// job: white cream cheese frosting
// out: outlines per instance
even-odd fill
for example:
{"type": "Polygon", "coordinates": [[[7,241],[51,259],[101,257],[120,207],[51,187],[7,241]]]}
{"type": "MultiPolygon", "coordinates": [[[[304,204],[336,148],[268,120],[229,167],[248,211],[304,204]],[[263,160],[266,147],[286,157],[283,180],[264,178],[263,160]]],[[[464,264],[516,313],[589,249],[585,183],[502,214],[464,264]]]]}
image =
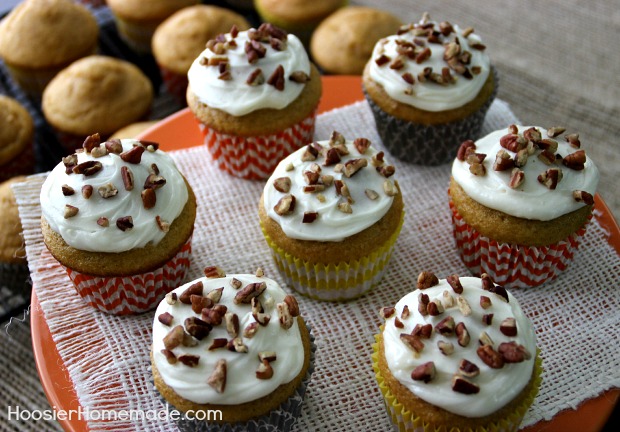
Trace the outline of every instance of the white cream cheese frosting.
{"type": "Polygon", "coordinates": [[[280,162],[265,185],[263,195],[263,205],[268,215],[277,222],[288,237],[303,240],[328,241],[340,241],[371,226],[382,218],[391,207],[396,190],[393,180],[394,167],[389,165],[383,158],[383,153],[375,150],[367,139],[346,140],[339,132],[334,132],[330,140],[320,141],[301,148],[280,162]],[[278,204],[288,196],[295,197],[294,209],[288,212],[277,211],[278,204]],[[347,177],[348,167],[357,164],[364,166],[353,174],[347,177]],[[284,180],[288,187],[284,188],[276,186],[284,180]],[[306,218],[308,214],[316,214],[316,218],[306,218]],[[355,143],[365,143],[358,147],[355,143]],[[314,181],[310,180],[315,172],[314,181]]]}
{"type": "Polygon", "coordinates": [[[534,329],[515,298],[504,290],[508,300],[498,294],[482,289],[482,280],[474,277],[460,277],[462,292],[458,295],[445,279],[439,279],[436,285],[429,288],[414,290],[396,303],[394,313],[386,319],[382,335],[385,349],[385,356],[390,371],[395,378],[416,396],[427,402],[453,413],[467,417],[482,417],[497,411],[522,391],[531,378],[536,356],[536,342],[534,329]],[[501,368],[493,368],[486,364],[477,353],[483,332],[489,337],[494,351],[498,352],[501,344],[513,342],[525,348],[527,358],[515,363],[504,362],[501,368]],[[463,358],[477,366],[479,374],[465,379],[479,389],[477,393],[464,393],[453,389],[454,376],[462,376],[459,370],[463,358]],[[402,341],[401,334],[411,334],[417,325],[429,325],[433,327],[429,338],[419,337],[424,346],[418,354],[402,341]],[[452,317],[454,325],[464,324],[471,340],[464,346],[458,343],[455,332],[441,334],[437,325],[448,317],[452,317]],[[443,311],[437,315],[422,315],[418,310],[420,294],[427,294],[429,302],[438,302],[443,305],[443,311]],[[435,376],[427,382],[413,379],[412,372],[415,368],[428,362],[434,362],[435,376]],[[508,336],[500,330],[502,322],[512,319],[516,325],[516,335],[508,336]],[[485,310],[481,305],[481,296],[488,297],[491,305],[485,310]],[[439,340],[452,345],[452,351],[444,346],[445,354],[438,347],[439,340]],[[484,322],[483,315],[493,314],[490,325],[484,322]],[[408,307],[409,317],[403,317],[404,306],[408,307]],[[458,307],[465,299],[470,311],[464,306],[458,307]]]}
{"type": "Polygon", "coordinates": [[[369,64],[369,77],[382,87],[390,97],[400,102],[422,110],[434,112],[443,111],[460,107],[471,101],[477,96],[487,79],[491,70],[490,60],[485,51],[480,37],[469,28],[464,29],[446,22],[439,23],[431,20],[426,15],[420,22],[402,27],[398,34],[389,36],[378,41],[375,46],[369,64]]]}
{"type": "Polygon", "coordinates": [[[40,195],[42,214],[52,230],[59,234],[70,247],[86,251],[117,253],[158,243],[166,234],[165,224],[172,224],[182,211],[188,199],[188,192],[184,179],[170,156],[158,149],[156,143],[142,142],[132,139],[124,139],[98,144],[93,152],[82,149],[67,157],[50,172],[43,185],[40,195]],[[127,162],[122,158],[136,146],[142,148],[140,157],[127,162]],[[149,187],[155,200],[146,205],[141,194],[149,187]],[[92,173],[75,173],[90,164],[95,166],[92,173]],[[123,172],[132,176],[130,191],[126,186],[127,179],[123,180],[123,172]],[[116,153],[106,150],[106,144],[117,143],[116,153]],[[149,176],[159,184],[151,187],[146,183],[149,176]],[[158,175],[152,177],[155,168],[158,175]],[[90,193],[82,190],[90,187],[90,193]],[[130,217],[131,228],[126,221],[130,217]]]}
{"type": "Polygon", "coordinates": [[[153,360],[163,381],[184,399],[200,404],[215,404],[234,405],[252,401],[272,393],[281,385],[292,381],[302,370],[305,354],[297,319],[293,319],[292,326],[285,330],[279,320],[278,305],[284,303],[286,294],[276,282],[266,277],[247,274],[231,274],[223,277],[211,278],[203,277],[177,288],[162,301],[156,310],[153,325],[153,360]],[[226,319],[219,325],[214,325],[207,336],[203,338],[194,346],[178,346],[171,350],[178,360],[171,364],[162,351],[166,349],[164,339],[175,326],[182,325],[187,332],[186,319],[194,317],[200,318],[202,313],[195,313],[190,305],[181,302],[181,293],[198,282],[202,283],[202,294],[207,297],[211,291],[222,288],[221,297],[214,305],[225,305],[227,313],[235,314],[238,319],[239,338],[245,347],[245,352],[230,351],[226,346],[210,350],[216,339],[232,340],[231,334],[227,330],[226,319]],[[247,285],[265,283],[267,287],[258,297],[265,312],[270,318],[266,326],[258,325],[250,303],[235,303],[235,298],[247,285]],[[259,353],[275,353],[275,360],[268,362],[274,372],[270,379],[258,379],[256,371],[260,364],[259,353]],[[221,392],[207,382],[222,359],[226,362],[225,384],[221,392]],[[198,356],[197,363],[191,367],[180,361],[182,355],[198,356]],[[166,312],[173,317],[169,325],[162,324],[159,317],[166,312]],[[245,329],[252,325],[258,328],[252,337],[245,337],[245,329]],[[176,295],[177,301],[170,305],[167,300],[176,295]],[[236,279],[239,288],[233,287],[236,279]]]}
{"type": "Polygon", "coordinates": [[[562,132],[558,135],[554,130],[535,126],[521,126],[513,125],[516,129],[515,135],[508,129],[497,130],[480,139],[475,142],[475,153],[487,155],[483,162],[484,173],[476,175],[470,170],[471,164],[464,160],[455,159],[452,168],[452,175],[454,179],[473,200],[485,206],[516,217],[542,221],[551,220],[585,206],[584,200],[574,198],[575,191],[582,191],[594,196],[599,180],[599,172],[595,164],[580,148],[580,143],[576,134],[562,132]],[[513,167],[500,171],[494,169],[496,155],[503,149],[514,162],[517,153],[501,145],[502,140],[507,143],[509,135],[516,136],[525,146],[528,140],[523,134],[529,135],[532,128],[539,132],[540,140],[536,135],[536,140],[542,144],[533,143],[526,159],[525,165],[518,167],[523,173],[523,182],[516,188],[510,187],[510,180],[513,173],[513,167]],[[549,169],[558,169],[562,176],[553,190],[538,178],[549,169]],[[556,158],[549,164],[544,162],[542,146],[546,143],[558,148],[548,153],[550,159],[556,158]],[[565,159],[572,154],[582,154],[586,162],[573,166],[565,159]]]}
{"type": "Polygon", "coordinates": [[[309,58],[300,40],[294,35],[285,32],[270,25],[263,25],[257,29],[251,29],[247,31],[228,33],[219,37],[219,43],[213,41],[193,62],[188,73],[189,87],[202,103],[210,107],[219,109],[235,116],[241,116],[256,110],[268,108],[281,109],[287,106],[300,95],[305,85],[303,77],[309,77],[311,71],[309,58]],[[283,70],[281,86],[270,83],[270,79],[280,66],[283,70]],[[251,53],[261,52],[255,60],[251,53]],[[295,74],[302,75],[301,79],[294,79],[295,74]]]}

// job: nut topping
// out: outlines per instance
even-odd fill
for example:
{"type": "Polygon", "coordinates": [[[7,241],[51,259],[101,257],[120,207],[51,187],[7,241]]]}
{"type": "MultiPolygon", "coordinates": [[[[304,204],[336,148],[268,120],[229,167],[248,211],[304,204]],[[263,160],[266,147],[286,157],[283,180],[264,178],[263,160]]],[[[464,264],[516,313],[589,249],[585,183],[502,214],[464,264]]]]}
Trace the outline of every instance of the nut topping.
{"type": "Polygon", "coordinates": [[[484,345],[477,348],[477,353],[480,359],[488,366],[494,369],[499,369],[503,367],[504,363],[503,357],[499,352],[495,351],[491,345],[484,345]]]}
{"type": "Polygon", "coordinates": [[[419,274],[417,281],[417,288],[422,290],[438,285],[439,281],[436,275],[431,272],[424,271],[419,274]]]}
{"type": "Polygon", "coordinates": [[[239,319],[237,314],[228,311],[225,315],[226,328],[229,335],[233,338],[237,337],[239,334],[239,319]]]}
{"type": "Polygon", "coordinates": [[[208,336],[212,328],[210,324],[204,321],[197,317],[188,317],[184,322],[185,329],[189,335],[193,336],[196,340],[201,340],[208,336]]]}
{"type": "Polygon", "coordinates": [[[452,335],[455,329],[455,322],[452,316],[447,316],[438,323],[436,324],[435,329],[436,331],[445,336],[452,335]]]}
{"type": "Polygon", "coordinates": [[[447,356],[451,355],[454,351],[454,346],[451,342],[447,342],[440,339],[437,343],[438,348],[442,354],[447,356]]]}
{"type": "Polygon", "coordinates": [[[451,286],[453,290],[456,294],[460,294],[463,292],[463,288],[458,275],[454,274],[453,275],[449,275],[446,279],[447,283],[451,286]]]}
{"type": "Polygon", "coordinates": [[[420,353],[424,348],[424,344],[419,337],[404,333],[400,333],[400,339],[405,345],[416,353],[420,353]]]}
{"type": "Polygon", "coordinates": [[[182,354],[176,359],[180,362],[186,366],[190,367],[194,367],[198,365],[200,357],[201,356],[189,354],[182,354]]]}
{"type": "Polygon", "coordinates": [[[89,185],[87,184],[82,186],[81,191],[83,198],[88,199],[92,196],[93,189],[92,185],[89,185]]]}
{"type": "Polygon", "coordinates": [[[194,283],[187,288],[180,294],[179,299],[182,303],[190,305],[191,303],[191,296],[193,295],[202,296],[203,290],[203,283],[200,281],[194,283]]]}
{"type": "Polygon", "coordinates": [[[170,326],[173,320],[173,316],[168,312],[167,312],[160,314],[158,317],[158,321],[164,325],[169,326],[170,326]]]}
{"type": "Polygon", "coordinates": [[[431,361],[422,364],[418,366],[413,370],[411,374],[411,378],[416,381],[422,381],[426,383],[430,382],[436,375],[436,369],[434,363],[431,361]]]}
{"type": "Polygon", "coordinates": [[[284,216],[293,213],[295,208],[295,204],[296,200],[294,196],[290,194],[286,194],[288,195],[283,196],[274,207],[275,213],[281,216],[284,216]]]}
{"type": "Polygon", "coordinates": [[[233,300],[234,304],[252,304],[252,299],[259,296],[266,290],[267,286],[265,282],[257,282],[255,283],[250,283],[242,289],[237,292],[233,300]]]}
{"type": "Polygon", "coordinates": [[[499,344],[498,351],[501,355],[505,363],[518,363],[530,359],[531,355],[524,346],[512,341],[510,342],[506,342],[499,344]]]}
{"type": "Polygon", "coordinates": [[[132,171],[126,166],[122,166],[121,169],[121,175],[124,187],[126,191],[130,191],[133,190],[134,186],[134,177],[132,171]]]}
{"type": "Polygon", "coordinates": [[[145,149],[143,146],[136,146],[120,154],[122,160],[128,163],[135,164],[139,164],[141,161],[141,157],[145,149]]]}
{"type": "Polygon", "coordinates": [[[459,322],[456,326],[455,328],[455,332],[457,336],[457,341],[460,346],[465,347],[469,344],[470,340],[470,336],[464,323],[463,322],[459,322]]]}
{"type": "Polygon", "coordinates": [[[85,176],[91,176],[97,173],[102,170],[103,166],[100,161],[95,161],[89,160],[91,161],[86,161],[76,165],[72,167],[72,172],[76,174],[82,174],[85,176]]]}
{"type": "Polygon", "coordinates": [[[462,359],[459,364],[459,372],[463,377],[471,378],[475,377],[479,375],[480,371],[477,365],[465,359],[462,359]]]}
{"type": "Polygon", "coordinates": [[[576,191],[573,191],[573,198],[578,202],[582,202],[586,204],[587,205],[593,205],[594,203],[594,197],[589,193],[585,191],[578,190],[574,190],[576,191]]]}
{"type": "Polygon", "coordinates": [[[101,142],[99,133],[96,133],[86,137],[81,147],[87,152],[85,153],[90,153],[93,149],[94,148],[99,146],[101,142]]]}
{"type": "Polygon", "coordinates": [[[298,317],[300,314],[299,306],[297,301],[295,297],[291,295],[286,295],[284,299],[284,303],[286,303],[288,307],[289,313],[290,313],[292,317],[298,317]]]}
{"type": "Polygon", "coordinates": [[[66,184],[64,184],[61,186],[62,194],[65,196],[70,196],[75,194],[75,190],[70,186],[66,184]]]}
{"type": "Polygon", "coordinates": [[[290,191],[291,183],[291,179],[288,177],[281,177],[274,180],[273,185],[276,190],[283,193],[287,193],[290,191]]]}
{"type": "Polygon", "coordinates": [[[509,337],[513,337],[517,335],[517,329],[516,322],[515,318],[510,317],[505,319],[500,323],[500,329],[501,333],[509,337]]]}
{"type": "Polygon", "coordinates": [[[575,152],[567,155],[563,158],[562,163],[567,167],[571,169],[579,171],[585,169],[586,155],[584,150],[579,150],[575,152]]]}
{"type": "Polygon", "coordinates": [[[111,183],[107,183],[107,184],[100,186],[97,190],[100,196],[105,199],[110,198],[117,195],[118,193],[118,189],[111,183]]]}
{"type": "Polygon", "coordinates": [[[478,393],[480,389],[477,385],[460,375],[455,375],[452,379],[452,390],[459,393],[466,394],[474,394],[478,393]]]}
{"type": "Polygon", "coordinates": [[[270,364],[267,360],[263,360],[259,365],[256,371],[256,378],[264,380],[264,379],[268,379],[272,378],[273,374],[273,369],[270,364]]]}
{"type": "Polygon", "coordinates": [[[289,310],[287,303],[281,302],[276,305],[277,310],[279,319],[280,325],[283,329],[287,330],[291,328],[293,324],[293,318],[289,310]]]}
{"type": "Polygon", "coordinates": [[[563,174],[560,168],[551,168],[541,173],[538,177],[538,181],[545,186],[551,190],[555,190],[558,184],[562,180],[563,174]]]}
{"type": "Polygon", "coordinates": [[[63,215],[65,219],[67,219],[75,216],[79,212],[79,208],[68,204],[66,204],[64,208],[64,213],[63,215]]]}
{"type": "Polygon", "coordinates": [[[177,325],[169,332],[166,335],[163,339],[163,342],[166,349],[171,350],[175,349],[177,347],[182,344],[184,337],[184,331],[183,326],[177,325]]]}
{"type": "Polygon", "coordinates": [[[217,361],[215,368],[209,377],[207,383],[219,393],[223,393],[225,389],[226,383],[227,367],[226,360],[222,359],[217,361]]]}

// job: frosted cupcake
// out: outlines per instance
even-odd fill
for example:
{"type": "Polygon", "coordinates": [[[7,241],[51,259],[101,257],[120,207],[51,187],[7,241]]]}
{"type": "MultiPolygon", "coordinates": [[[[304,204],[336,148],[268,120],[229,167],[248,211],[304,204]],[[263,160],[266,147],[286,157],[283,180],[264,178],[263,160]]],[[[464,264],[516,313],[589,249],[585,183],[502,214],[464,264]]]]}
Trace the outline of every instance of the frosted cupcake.
{"type": "Polygon", "coordinates": [[[429,431],[444,430],[453,432],[468,431],[517,431],[524,415],[533,402],[541,383],[541,360],[537,350],[534,328],[515,298],[502,287],[497,285],[485,274],[482,278],[450,276],[442,280],[429,272],[423,272],[418,276],[417,289],[400,299],[394,307],[385,307],[380,311],[385,321],[373,347],[373,368],[389,414],[399,431],[429,431]]]}
{"type": "Polygon", "coordinates": [[[205,137],[205,143],[219,167],[233,175],[248,179],[264,179],[268,177],[280,160],[300,147],[312,141],[317,109],[322,89],[319,73],[311,63],[299,39],[269,24],[262,24],[259,28],[240,32],[235,27],[227,34],[219,36],[207,43],[207,48],[193,63],[188,73],[189,85],[187,91],[188,106],[198,120],[205,137]]]}
{"type": "Polygon", "coordinates": [[[449,193],[456,243],[462,260],[475,276],[487,272],[496,282],[509,287],[527,287],[536,286],[553,279],[568,266],[584,234],[592,213],[594,198],[599,179],[599,170],[581,147],[579,135],[557,127],[548,128],[511,125],[508,129],[498,130],[475,142],[470,140],[463,142],[453,163],[449,193]]]}
{"type": "Polygon", "coordinates": [[[300,293],[316,299],[333,301],[350,299],[361,296],[379,283],[386,269],[404,219],[403,202],[397,182],[393,177],[395,170],[383,157],[383,153],[373,148],[369,140],[362,138],[348,140],[335,131],[329,140],[312,143],[290,155],[279,164],[265,185],[259,206],[259,214],[262,230],[276,263],[287,283],[300,293]]]}
{"type": "Polygon", "coordinates": [[[196,213],[196,201],[192,189],[179,171],[170,156],[159,150],[157,143],[127,139],[101,142],[96,134],[86,138],[82,149],[64,158],[49,174],[42,187],[40,196],[44,242],[50,252],[66,270],[78,293],[90,305],[105,312],[120,315],[143,312],[155,308],[165,294],[182,283],[189,265],[193,229],[196,213]]]}
{"type": "Polygon", "coordinates": [[[313,369],[314,348],[311,335],[302,318],[296,299],[285,293],[275,281],[264,276],[260,270],[256,275],[236,274],[226,275],[217,267],[209,267],[204,270],[206,276],[188,283],[172,291],[157,308],[153,325],[153,341],[151,360],[155,386],[165,401],[184,413],[192,412],[194,418],[182,418],[177,424],[182,431],[227,431],[290,430],[300,413],[304,395],[313,369]],[[199,414],[213,412],[219,409],[221,416],[203,420],[199,414]]]}
{"type": "Polygon", "coordinates": [[[402,26],[398,33],[378,41],[364,70],[363,79],[363,89],[374,115],[377,129],[384,145],[393,156],[408,162],[427,165],[448,164],[462,140],[478,138],[487,112],[497,92],[497,77],[481,39],[472,28],[461,28],[446,22],[431,21],[426,13],[420,22],[402,26]]]}

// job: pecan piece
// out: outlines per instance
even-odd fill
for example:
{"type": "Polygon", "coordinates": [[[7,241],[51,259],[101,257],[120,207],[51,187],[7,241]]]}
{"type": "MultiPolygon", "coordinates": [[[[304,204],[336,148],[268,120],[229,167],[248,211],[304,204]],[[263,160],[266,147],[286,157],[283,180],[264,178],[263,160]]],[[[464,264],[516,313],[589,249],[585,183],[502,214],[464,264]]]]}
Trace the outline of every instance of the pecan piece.
{"type": "Polygon", "coordinates": [[[566,128],[559,126],[555,126],[547,129],[547,135],[551,138],[557,137],[558,136],[564,132],[565,132],[566,128]]]}
{"type": "Polygon", "coordinates": [[[383,189],[387,196],[388,196],[392,197],[397,195],[398,193],[398,189],[392,181],[388,179],[386,179],[383,183],[383,189]]]}
{"type": "Polygon", "coordinates": [[[70,186],[66,184],[63,184],[61,187],[62,192],[63,196],[70,196],[75,194],[75,190],[70,186]]]}
{"type": "Polygon", "coordinates": [[[417,366],[411,373],[411,378],[416,381],[421,381],[425,383],[429,382],[434,378],[436,374],[436,370],[434,362],[430,361],[417,366]]]}
{"type": "Polygon", "coordinates": [[[116,222],[116,224],[117,228],[124,232],[125,231],[131,230],[133,227],[133,220],[131,216],[126,216],[124,217],[119,217],[116,222]]]}
{"type": "Polygon", "coordinates": [[[216,266],[208,266],[203,269],[203,274],[208,278],[221,278],[226,276],[226,273],[220,268],[216,266]]]}
{"type": "Polygon", "coordinates": [[[192,311],[199,315],[204,308],[211,308],[214,304],[212,300],[208,298],[201,295],[195,294],[191,294],[190,299],[192,311]]]}
{"type": "Polygon", "coordinates": [[[504,171],[513,168],[515,164],[510,154],[506,150],[502,149],[497,152],[495,161],[493,165],[493,170],[498,171],[504,171]]]}
{"type": "Polygon", "coordinates": [[[424,348],[424,344],[419,337],[410,334],[404,333],[400,333],[400,339],[405,345],[416,353],[420,353],[424,348]]]}
{"type": "Polygon", "coordinates": [[[437,277],[434,273],[426,271],[422,271],[418,276],[417,281],[417,288],[422,290],[438,285],[439,281],[437,277]]]}
{"type": "Polygon", "coordinates": [[[555,190],[558,184],[562,180],[563,176],[561,169],[557,168],[551,168],[541,173],[537,178],[539,182],[551,190],[555,190]]]}
{"type": "Polygon", "coordinates": [[[250,283],[242,289],[237,292],[233,300],[234,304],[250,304],[253,298],[260,296],[264,292],[267,287],[266,282],[258,282],[254,283],[250,283]]]}
{"type": "Polygon", "coordinates": [[[318,212],[309,211],[305,211],[302,219],[302,223],[313,223],[318,217],[318,212]]]}
{"type": "Polygon", "coordinates": [[[288,195],[283,196],[274,207],[275,214],[282,216],[288,215],[294,212],[296,199],[294,195],[290,194],[286,194],[288,195]]]}
{"type": "Polygon", "coordinates": [[[199,362],[200,356],[191,354],[182,354],[176,359],[180,362],[185,365],[189,367],[195,367],[197,366],[199,362]]]}
{"type": "Polygon", "coordinates": [[[272,378],[273,374],[273,369],[270,364],[267,360],[263,360],[259,365],[255,373],[256,374],[256,378],[259,379],[263,380],[272,378]]]}
{"type": "Polygon", "coordinates": [[[191,296],[193,295],[202,296],[203,292],[203,283],[200,281],[194,283],[187,288],[180,294],[179,299],[182,303],[190,305],[191,303],[191,296]]]}
{"type": "Polygon", "coordinates": [[[345,161],[343,174],[348,178],[352,177],[355,174],[361,169],[368,165],[368,160],[364,158],[357,159],[352,159],[346,162],[345,161]]]}
{"type": "Polygon", "coordinates": [[[125,190],[129,191],[133,190],[134,186],[134,177],[132,171],[126,166],[122,166],[121,169],[121,176],[125,190]]]}
{"type": "Polygon", "coordinates": [[[420,338],[425,339],[430,339],[432,332],[433,328],[432,324],[416,324],[416,325],[412,331],[411,334],[420,338]]]}
{"type": "Polygon", "coordinates": [[[170,225],[167,221],[163,220],[158,214],[155,218],[156,224],[160,230],[164,232],[165,233],[169,231],[170,225]]]}
{"type": "Polygon", "coordinates": [[[184,322],[185,329],[189,335],[193,336],[196,340],[201,340],[208,336],[213,326],[197,317],[188,317],[184,322]]]}
{"type": "Polygon", "coordinates": [[[463,292],[463,288],[458,275],[456,274],[452,274],[454,275],[449,275],[446,279],[446,280],[456,294],[460,294],[463,292]]]}
{"type": "Polygon", "coordinates": [[[462,142],[457,152],[457,159],[460,161],[464,162],[467,158],[469,154],[475,152],[476,146],[473,140],[467,140],[463,142],[462,142]]]}
{"type": "Polygon", "coordinates": [[[452,379],[452,390],[459,393],[466,394],[475,394],[479,392],[479,386],[462,376],[458,375],[454,375],[452,379]]]}
{"type": "Polygon", "coordinates": [[[94,161],[86,161],[76,165],[72,167],[72,172],[76,174],[82,174],[85,176],[91,176],[99,172],[104,166],[98,161],[94,161]]]}
{"type": "Polygon", "coordinates": [[[280,325],[283,329],[287,330],[291,328],[294,322],[293,317],[290,312],[287,303],[281,302],[276,305],[277,310],[279,319],[280,325]]]}
{"type": "Polygon", "coordinates": [[[163,325],[170,326],[172,322],[174,317],[168,312],[167,312],[160,314],[158,317],[158,321],[163,324],[163,325]]]}
{"type": "Polygon", "coordinates": [[[488,326],[492,325],[492,321],[494,316],[494,314],[483,314],[482,317],[482,323],[488,326]]]}
{"type": "Polygon", "coordinates": [[[226,328],[229,335],[233,338],[238,337],[239,333],[239,318],[237,314],[228,311],[225,315],[226,328]]]}
{"type": "Polygon", "coordinates": [[[227,347],[229,341],[225,338],[214,338],[211,344],[208,348],[209,352],[210,351],[227,347]]]}
{"type": "Polygon", "coordinates": [[[498,352],[502,357],[505,363],[518,363],[530,359],[531,355],[525,347],[513,341],[509,342],[505,342],[500,344],[498,348],[498,352]]]}
{"type": "Polygon", "coordinates": [[[217,362],[213,371],[206,382],[218,393],[223,393],[225,389],[226,384],[227,368],[227,364],[225,359],[221,359],[217,361],[217,362]]]}
{"type": "Polygon", "coordinates": [[[521,169],[517,168],[513,168],[511,172],[510,178],[508,184],[509,188],[516,189],[522,185],[525,179],[525,175],[523,171],[521,169]]]}
{"type": "Polygon", "coordinates": [[[580,148],[581,144],[579,138],[579,134],[575,133],[571,134],[564,135],[566,140],[572,147],[576,148],[580,148]]]}
{"type": "Polygon", "coordinates": [[[119,154],[122,160],[128,163],[135,164],[139,164],[141,161],[141,157],[145,150],[146,149],[142,146],[137,145],[128,150],[119,154]]]}
{"type": "Polygon", "coordinates": [[[586,155],[584,150],[579,150],[567,155],[563,158],[562,163],[567,167],[571,169],[579,171],[585,169],[586,155]]]}
{"type": "Polygon", "coordinates": [[[289,76],[289,80],[290,80],[297,83],[304,84],[310,81],[310,76],[306,73],[302,71],[293,71],[289,76]]]}
{"type": "Polygon", "coordinates": [[[78,214],[79,210],[79,208],[68,204],[65,204],[63,216],[66,219],[73,217],[78,214]]]}
{"type": "Polygon", "coordinates": [[[284,299],[284,303],[286,303],[288,307],[289,313],[290,313],[292,317],[298,317],[300,314],[299,306],[297,301],[295,297],[291,295],[286,295],[284,299]]]}
{"type": "Polygon", "coordinates": [[[457,336],[457,341],[460,346],[465,347],[469,344],[470,340],[470,336],[468,331],[464,323],[463,322],[459,322],[456,326],[455,328],[455,332],[457,336]]]}
{"type": "Polygon", "coordinates": [[[462,359],[459,364],[459,368],[458,369],[460,374],[465,377],[470,378],[475,377],[479,375],[480,371],[478,367],[475,363],[471,362],[466,359],[462,359]]]}
{"type": "Polygon", "coordinates": [[[479,357],[485,364],[494,369],[498,369],[503,367],[504,363],[503,357],[499,352],[495,351],[491,345],[483,345],[477,348],[477,353],[479,357]]]}
{"type": "Polygon", "coordinates": [[[93,189],[92,185],[88,185],[88,184],[82,186],[81,191],[83,198],[88,199],[92,196],[93,189]]]}
{"type": "Polygon", "coordinates": [[[428,315],[428,311],[429,297],[427,294],[421,293],[418,296],[418,312],[423,316],[424,316],[428,315]]]}
{"type": "Polygon", "coordinates": [[[451,342],[447,342],[440,339],[437,343],[438,348],[442,354],[447,356],[452,354],[454,351],[454,346],[451,342]]]}
{"type": "Polygon", "coordinates": [[[452,316],[448,316],[444,318],[440,321],[440,322],[436,324],[435,329],[436,331],[445,336],[446,335],[452,335],[455,329],[455,322],[452,316]]]}
{"type": "Polygon", "coordinates": [[[527,140],[524,138],[516,134],[508,133],[510,134],[505,135],[500,138],[500,145],[506,149],[515,153],[527,147],[527,140]]]}
{"type": "Polygon", "coordinates": [[[360,137],[361,138],[356,138],[353,143],[354,146],[360,154],[364,154],[370,146],[371,144],[370,140],[366,138],[360,137]]]}
{"type": "Polygon", "coordinates": [[[98,187],[98,189],[97,190],[100,196],[105,199],[110,198],[117,195],[118,194],[118,190],[112,183],[108,183],[98,187]]]}
{"type": "Polygon", "coordinates": [[[234,338],[229,341],[228,340],[227,349],[230,351],[240,353],[248,353],[248,349],[247,347],[243,342],[241,338],[234,338]]]}
{"type": "Polygon", "coordinates": [[[285,82],[284,69],[282,65],[278,65],[274,71],[271,75],[267,80],[267,84],[274,86],[278,91],[283,91],[285,86],[285,82]]]}
{"type": "Polygon", "coordinates": [[[102,227],[107,227],[109,226],[109,222],[108,218],[104,217],[99,217],[97,221],[97,224],[102,227]]]}
{"type": "Polygon", "coordinates": [[[380,309],[380,315],[383,319],[387,319],[391,317],[395,314],[396,310],[394,307],[384,307],[380,309]]]}
{"type": "Polygon", "coordinates": [[[166,180],[164,177],[154,174],[149,174],[147,177],[143,186],[144,189],[158,189],[162,187],[166,184],[166,180]]]}
{"type": "Polygon", "coordinates": [[[576,191],[573,191],[573,197],[575,201],[584,203],[587,205],[593,205],[594,203],[594,197],[589,193],[585,191],[578,190],[574,190],[576,191]]]}
{"type": "Polygon", "coordinates": [[[163,341],[165,348],[169,350],[172,350],[182,344],[184,337],[185,332],[182,325],[177,325],[169,332],[164,336],[163,341]]]}
{"type": "Polygon", "coordinates": [[[259,323],[255,321],[256,322],[249,323],[245,328],[243,333],[243,337],[250,339],[255,335],[258,330],[259,327],[259,323]]]}
{"type": "Polygon", "coordinates": [[[501,333],[509,337],[513,337],[517,335],[517,327],[515,318],[511,317],[504,319],[500,324],[500,329],[501,333]]]}
{"type": "Polygon", "coordinates": [[[169,364],[175,364],[177,363],[177,359],[176,356],[171,350],[163,348],[160,352],[164,355],[166,359],[169,364]]]}
{"type": "Polygon", "coordinates": [[[281,177],[274,180],[273,185],[276,190],[283,193],[287,193],[290,191],[291,185],[291,179],[288,177],[281,177]]]}

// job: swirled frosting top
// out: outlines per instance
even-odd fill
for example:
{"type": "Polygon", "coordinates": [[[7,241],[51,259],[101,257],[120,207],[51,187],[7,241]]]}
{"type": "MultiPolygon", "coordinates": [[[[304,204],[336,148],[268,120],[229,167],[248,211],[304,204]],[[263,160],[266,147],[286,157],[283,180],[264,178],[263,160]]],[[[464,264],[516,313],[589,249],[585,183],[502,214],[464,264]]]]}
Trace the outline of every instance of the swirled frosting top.
{"type": "Polygon", "coordinates": [[[234,30],[207,43],[207,47],[193,62],[188,73],[189,86],[200,101],[210,107],[219,109],[235,116],[241,116],[256,110],[267,108],[281,109],[287,106],[300,95],[310,75],[310,61],[302,44],[298,38],[270,24],[263,24],[257,29],[239,32],[234,30]]]}
{"type": "Polygon", "coordinates": [[[511,125],[508,129],[495,131],[475,142],[467,141],[462,144],[452,167],[452,175],[454,179],[472,199],[483,205],[513,216],[534,220],[551,220],[592,203],[599,179],[599,172],[596,166],[582,149],[578,134],[572,133],[564,133],[564,128],[556,127],[547,129],[539,127],[511,125]]]}
{"type": "Polygon", "coordinates": [[[413,394],[427,402],[453,413],[467,417],[482,417],[497,411],[521,392],[531,378],[536,354],[536,342],[534,328],[514,297],[504,289],[493,284],[487,277],[482,278],[453,276],[439,280],[432,273],[423,272],[418,280],[423,288],[407,294],[393,307],[384,308],[381,313],[386,319],[382,335],[387,363],[391,374],[413,394]]]}
{"type": "Polygon", "coordinates": [[[159,149],[157,143],[131,139],[115,140],[100,143],[98,135],[93,135],[86,140],[82,149],[67,157],[52,170],[44,182],[40,195],[42,214],[52,230],[61,235],[64,241],[71,247],[86,251],[117,253],[158,243],[166,234],[170,224],[179,216],[188,199],[188,191],[184,179],[170,156],[159,149]]]}
{"type": "Polygon", "coordinates": [[[388,211],[398,190],[390,177],[394,174],[395,169],[385,161],[383,152],[379,152],[371,146],[369,140],[362,138],[347,141],[339,132],[333,132],[331,139],[310,144],[296,151],[280,162],[266,183],[263,194],[263,204],[268,215],[277,222],[288,237],[303,240],[328,241],[340,241],[369,227],[381,219],[388,211]]]}
{"type": "MultiPolygon", "coordinates": [[[[247,274],[216,274],[195,280],[176,289],[161,302],[156,311],[153,326],[153,360],[164,382],[183,398],[199,404],[239,404],[254,400],[272,393],[281,385],[290,382],[302,371],[305,355],[297,319],[299,312],[296,300],[291,296],[286,294],[276,282],[266,277],[247,274]]],[[[220,270],[210,268],[214,274],[220,270]]]]}
{"type": "Polygon", "coordinates": [[[480,38],[471,28],[462,29],[458,26],[445,22],[438,23],[429,19],[425,14],[421,21],[403,26],[398,33],[379,40],[376,44],[368,64],[370,78],[382,87],[390,97],[400,102],[422,110],[434,112],[458,108],[473,100],[481,90],[490,73],[490,61],[480,38]]]}

